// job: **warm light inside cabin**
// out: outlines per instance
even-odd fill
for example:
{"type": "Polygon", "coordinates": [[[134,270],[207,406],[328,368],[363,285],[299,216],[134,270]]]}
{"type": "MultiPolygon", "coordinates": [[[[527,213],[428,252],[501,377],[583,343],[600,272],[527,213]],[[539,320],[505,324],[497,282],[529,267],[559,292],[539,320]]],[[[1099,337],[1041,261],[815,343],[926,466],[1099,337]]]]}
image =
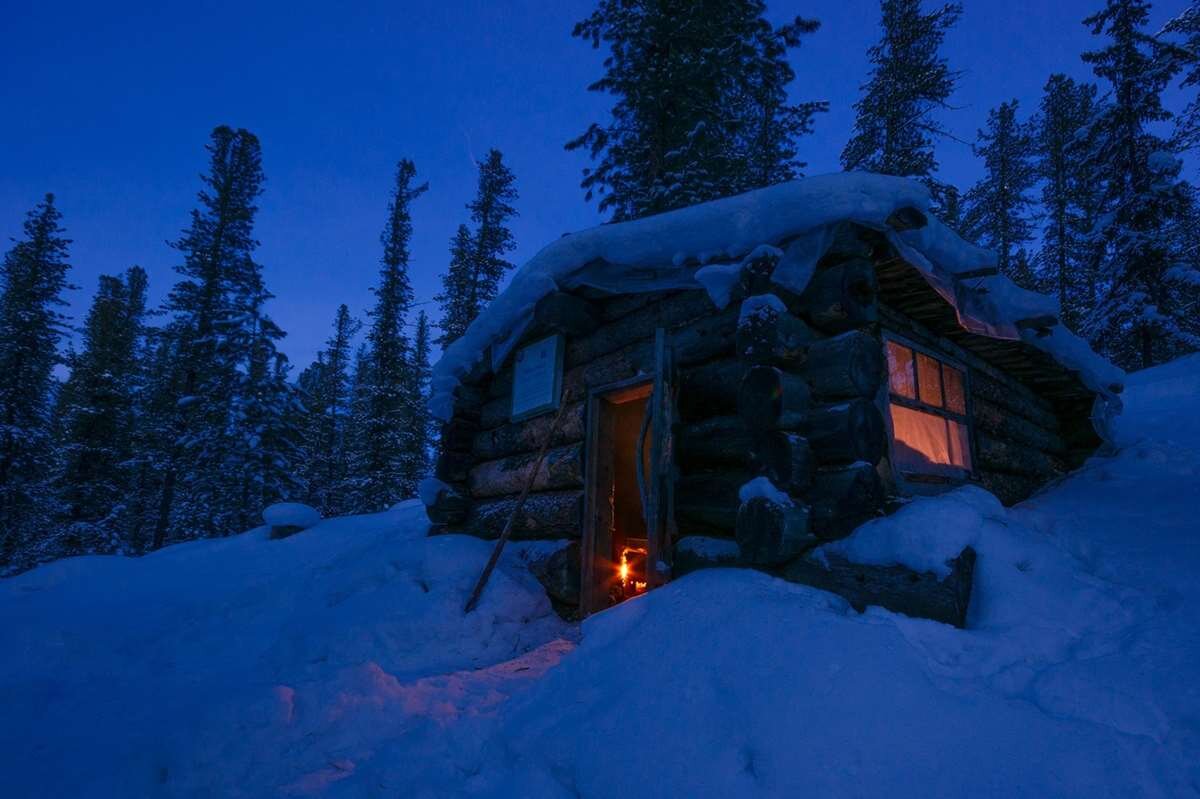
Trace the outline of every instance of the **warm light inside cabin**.
{"type": "Polygon", "coordinates": [[[618,570],[622,595],[626,598],[644,592],[647,588],[647,582],[643,579],[636,579],[645,575],[647,549],[640,547],[626,547],[622,548],[618,570]]]}
{"type": "Polygon", "coordinates": [[[896,465],[901,471],[940,475],[958,475],[971,469],[969,433],[966,421],[966,389],[963,371],[931,356],[889,339],[887,346],[893,449],[896,465]]]}

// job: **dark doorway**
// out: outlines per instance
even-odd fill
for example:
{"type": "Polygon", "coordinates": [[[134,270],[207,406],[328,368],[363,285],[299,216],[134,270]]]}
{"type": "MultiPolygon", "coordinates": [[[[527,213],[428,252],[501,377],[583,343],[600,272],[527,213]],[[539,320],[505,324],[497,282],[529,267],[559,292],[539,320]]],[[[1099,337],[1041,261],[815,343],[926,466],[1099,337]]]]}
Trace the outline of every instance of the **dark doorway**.
{"type": "Polygon", "coordinates": [[[647,587],[647,532],[638,463],[640,451],[643,480],[648,471],[653,432],[648,413],[651,384],[643,383],[594,394],[589,405],[587,474],[583,552],[583,613],[596,612],[645,591],[647,587]]]}

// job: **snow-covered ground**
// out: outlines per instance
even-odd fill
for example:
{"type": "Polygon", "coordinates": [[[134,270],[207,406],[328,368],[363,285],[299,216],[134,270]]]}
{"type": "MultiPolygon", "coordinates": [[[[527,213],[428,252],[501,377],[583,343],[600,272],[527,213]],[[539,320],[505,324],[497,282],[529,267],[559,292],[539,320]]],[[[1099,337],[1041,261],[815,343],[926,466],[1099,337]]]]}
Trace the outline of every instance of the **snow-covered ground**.
{"type": "Polygon", "coordinates": [[[1120,449],[1013,510],[975,488],[915,503],[838,545],[856,557],[930,566],[968,541],[980,552],[967,632],[874,609],[860,615],[830,595],[736,568],[696,573],[572,628],[557,618],[523,562],[534,553],[517,547],[505,555],[478,611],[464,618],[460,609],[491,545],[462,537],[427,538],[419,502],[374,516],[330,520],[285,540],[267,541],[265,528],[227,539],[175,546],[140,560],[78,557],[0,583],[0,794],[6,797],[141,796],[869,796],[1200,796],[1200,355],[1131,377],[1118,427],[1120,449]]]}

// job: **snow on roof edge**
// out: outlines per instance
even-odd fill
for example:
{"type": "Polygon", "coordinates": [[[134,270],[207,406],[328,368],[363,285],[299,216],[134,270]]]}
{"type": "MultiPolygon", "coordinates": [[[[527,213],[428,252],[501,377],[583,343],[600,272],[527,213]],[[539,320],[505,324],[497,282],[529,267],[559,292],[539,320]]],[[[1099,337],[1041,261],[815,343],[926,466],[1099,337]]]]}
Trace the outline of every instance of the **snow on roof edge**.
{"type": "MultiPolygon", "coordinates": [[[[629,222],[602,225],[562,237],[548,245],[517,270],[508,286],[481,312],[462,337],[449,346],[432,370],[430,412],[443,422],[452,416],[454,389],[488,354],[497,369],[530,323],[536,302],[551,292],[588,286],[626,294],[703,286],[694,273],[703,265],[737,260],[761,245],[774,245],[806,235],[819,238],[814,246],[797,248],[812,262],[825,250],[821,239],[826,226],[848,220],[885,232],[898,251],[955,308],[963,328],[990,337],[1025,341],[1079,374],[1086,387],[1101,397],[1106,409],[1100,416],[1111,418],[1121,407],[1116,395],[1125,373],[1092,351],[1086,343],[1059,324],[1043,337],[1016,328],[1016,321],[1033,316],[1059,313],[1054,298],[1021,289],[1003,276],[956,281],[953,274],[996,265],[995,254],[967,242],[929,215],[926,227],[897,233],[884,222],[894,211],[909,206],[928,213],[931,198],[925,186],[910,179],[858,172],[809,177],[629,222]]],[[[789,272],[805,283],[811,274],[811,264],[795,264],[789,272]]]]}

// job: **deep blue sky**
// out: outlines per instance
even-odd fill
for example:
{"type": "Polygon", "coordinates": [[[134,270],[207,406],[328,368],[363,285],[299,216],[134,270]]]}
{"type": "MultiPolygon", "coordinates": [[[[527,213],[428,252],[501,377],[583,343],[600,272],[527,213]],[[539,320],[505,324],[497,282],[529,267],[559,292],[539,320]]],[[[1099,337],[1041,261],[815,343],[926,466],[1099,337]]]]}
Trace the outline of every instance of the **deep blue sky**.
{"type": "MultiPolygon", "coordinates": [[[[577,186],[586,155],[564,152],[563,143],[603,116],[610,101],[584,89],[600,72],[600,55],[569,35],[572,25],[591,10],[592,0],[441,0],[437,2],[336,3],[114,2],[9,3],[3,12],[4,45],[0,52],[0,236],[18,235],[24,214],[46,191],[56,192],[73,245],[73,313],[81,320],[99,274],[117,272],[136,262],[149,270],[156,300],[171,286],[178,255],[163,243],[177,237],[195,203],[208,133],[217,124],[247,127],[261,138],[267,179],[257,229],[268,286],[277,296],[269,310],[290,334],[282,346],[299,368],[307,364],[326,337],[337,305],[344,301],[361,316],[370,305],[380,249],[378,242],[396,160],[411,157],[431,189],[414,207],[413,278],[419,302],[432,299],[447,261],[447,245],[475,188],[475,159],[492,146],[502,149],[518,177],[517,264],[560,235],[602,221],[577,186]]],[[[953,66],[966,72],[945,124],[962,139],[971,140],[990,107],[1015,96],[1028,114],[1052,70],[1089,78],[1078,54],[1094,44],[1080,20],[1103,4],[1100,0],[965,0],[966,10],[945,51],[953,66]]],[[[813,174],[833,170],[853,122],[852,104],[867,73],[866,49],[877,37],[878,4],[872,0],[773,1],[771,16],[801,14],[819,19],[823,27],[793,54],[796,99],[828,99],[832,107],[801,147],[813,174]]],[[[968,146],[947,140],[940,146],[941,176],[966,188],[979,174],[968,146]]],[[[1182,9],[1185,0],[1172,0],[1154,8],[1155,25],[1182,9]]]]}

